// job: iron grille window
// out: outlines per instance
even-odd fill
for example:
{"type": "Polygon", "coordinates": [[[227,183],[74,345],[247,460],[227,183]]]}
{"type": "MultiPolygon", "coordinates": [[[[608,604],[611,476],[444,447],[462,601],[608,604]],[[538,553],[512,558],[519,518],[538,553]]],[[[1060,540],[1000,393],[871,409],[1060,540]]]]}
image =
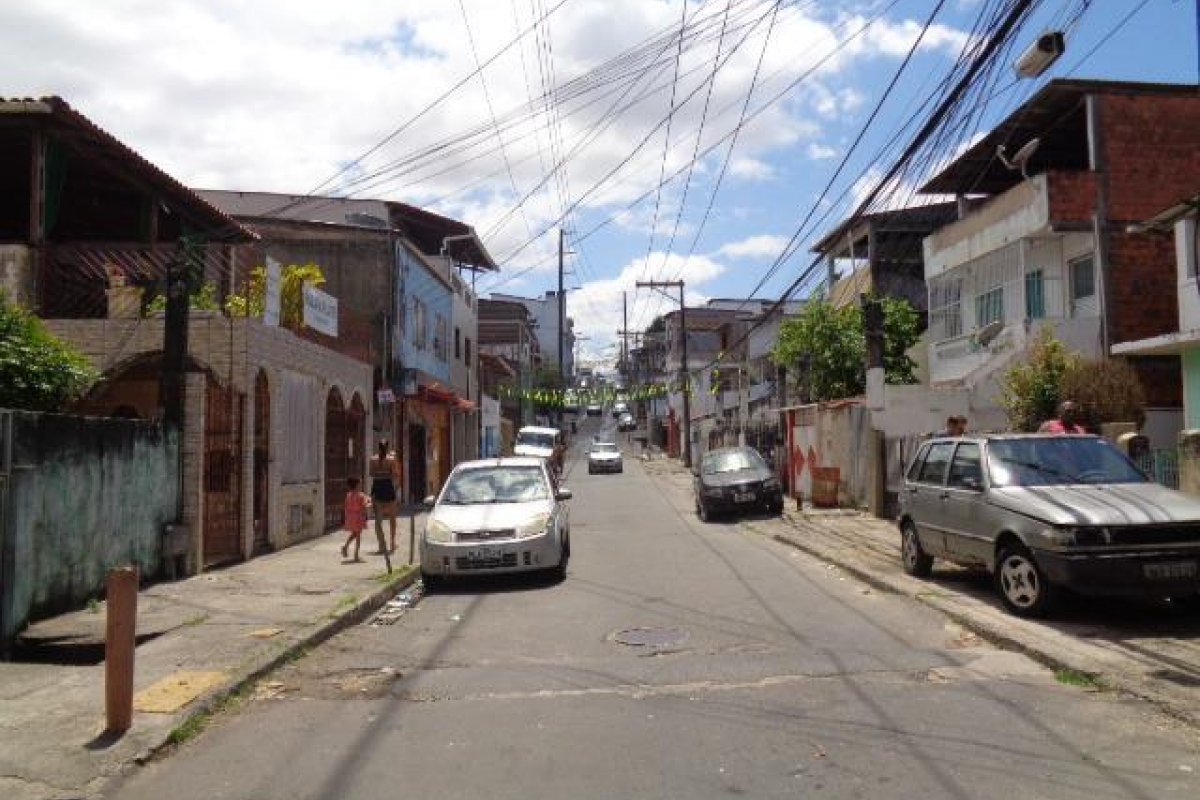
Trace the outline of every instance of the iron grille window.
{"type": "Polygon", "coordinates": [[[993,322],[1004,320],[1004,291],[1002,286],[996,286],[976,296],[975,300],[976,326],[982,327],[993,322]]]}
{"type": "Polygon", "coordinates": [[[1025,277],[1025,316],[1029,319],[1041,319],[1045,317],[1045,287],[1043,271],[1039,269],[1027,273],[1025,277]]]}

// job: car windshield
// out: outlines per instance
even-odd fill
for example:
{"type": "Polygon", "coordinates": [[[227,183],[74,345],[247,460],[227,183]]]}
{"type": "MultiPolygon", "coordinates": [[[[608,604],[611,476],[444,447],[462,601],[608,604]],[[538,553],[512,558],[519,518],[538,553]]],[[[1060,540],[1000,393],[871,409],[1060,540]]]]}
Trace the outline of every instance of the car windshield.
{"type": "Polygon", "coordinates": [[[527,466],[495,466],[466,469],[452,475],[441,498],[441,503],[455,505],[491,504],[496,503],[522,503],[549,499],[550,493],[543,471],[539,467],[527,466]]]}
{"type": "Polygon", "coordinates": [[[517,434],[516,444],[551,450],[554,446],[554,436],[548,433],[536,432],[522,431],[517,434]]]}
{"type": "Polygon", "coordinates": [[[747,449],[740,449],[713,453],[706,455],[703,462],[702,471],[707,474],[729,472],[747,469],[766,468],[766,464],[755,450],[747,449]]]}
{"type": "Polygon", "coordinates": [[[1086,484],[1142,483],[1148,480],[1128,459],[1105,440],[1096,438],[1064,437],[1060,438],[1035,438],[994,441],[988,447],[988,466],[993,486],[1034,486],[1086,484]]]}
{"type": "Polygon", "coordinates": [[[619,451],[617,445],[610,443],[594,443],[591,448],[591,452],[596,453],[614,453],[619,451]]]}

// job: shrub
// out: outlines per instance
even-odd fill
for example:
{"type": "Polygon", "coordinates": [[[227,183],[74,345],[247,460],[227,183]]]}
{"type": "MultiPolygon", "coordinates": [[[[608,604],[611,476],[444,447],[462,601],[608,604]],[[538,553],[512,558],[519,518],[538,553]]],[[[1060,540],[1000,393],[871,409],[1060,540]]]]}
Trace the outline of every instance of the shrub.
{"type": "Polygon", "coordinates": [[[82,354],[50,333],[39,318],[13,303],[0,290],[0,407],[40,411],[55,411],[82,395],[95,380],[96,374],[82,354]]]}
{"type": "Polygon", "coordinates": [[[1083,411],[1085,423],[1089,428],[1097,429],[1101,423],[1116,422],[1135,422],[1140,429],[1145,419],[1145,395],[1137,372],[1128,361],[1117,359],[1078,360],[1069,366],[1062,376],[1060,383],[1061,398],[1075,400],[1083,411]]]}
{"type": "Polygon", "coordinates": [[[1001,378],[1000,406],[1005,410],[1010,426],[1016,431],[1035,431],[1042,422],[1055,416],[1061,397],[1063,376],[1080,361],[1078,354],[1070,351],[1054,337],[1049,328],[1042,328],[1034,340],[1025,360],[1010,367],[1001,378]]]}

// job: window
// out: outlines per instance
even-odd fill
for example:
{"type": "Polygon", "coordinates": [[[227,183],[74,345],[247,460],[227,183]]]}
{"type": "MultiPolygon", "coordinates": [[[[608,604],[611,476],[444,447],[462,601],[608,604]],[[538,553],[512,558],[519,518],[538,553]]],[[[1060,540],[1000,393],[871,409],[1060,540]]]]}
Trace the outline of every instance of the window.
{"type": "Polygon", "coordinates": [[[1003,286],[997,286],[976,296],[975,300],[976,322],[978,328],[1004,319],[1004,291],[1003,286]]]}
{"type": "Polygon", "coordinates": [[[456,360],[460,359],[462,356],[462,340],[460,327],[455,327],[454,336],[454,356],[456,360]]]}
{"type": "Polygon", "coordinates": [[[1025,315],[1027,319],[1041,319],[1045,317],[1045,301],[1044,278],[1042,270],[1038,269],[1027,273],[1025,277],[1025,315]]]}
{"type": "Polygon", "coordinates": [[[923,461],[926,451],[921,449],[912,461],[906,474],[907,480],[912,481],[918,481],[923,461]]]}
{"type": "Polygon", "coordinates": [[[1094,298],[1095,294],[1095,280],[1093,260],[1092,255],[1069,262],[1071,302],[1076,303],[1094,298]]]}
{"type": "Polygon", "coordinates": [[[955,446],[955,442],[942,442],[930,446],[921,468],[919,481],[923,483],[930,483],[940,485],[944,482],[946,470],[955,446]]]}
{"type": "Polygon", "coordinates": [[[464,363],[469,366],[471,364],[472,354],[472,341],[470,337],[465,337],[464,356],[464,363]]]}
{"type": "Polygon", "coordinates": [[[960,277],[942,277],[931,282],[929,302],[931,339],[936,342],[957,337],[962,334],[961,303],[961,294],[962,282],[960,277]]]}
{"type": "Polygon", "coordinates": [[[958,447],[951,465],[947,484],[952,487],[970,489],[982,489],[982,472],[980,448],[978,444],[970,443],[962,443],[958,447]]]}
{"type": "Polygon", "coordinates": [[[426,308],[424,303],[419,298],[413,297],[413,311],[412,318],[413,322],[412,341],[414,348],[418,350],[425,350],[427,343],[427,329],[426,308]]]}
{"type": "Polygon", "coordinates": [[[438,313],[435,317],[435,325],[433,343],[433,348],[435,356],[442,361],[446,361],[448,344],[447,340],[448,328],[447,322],[444,316],[438,313]]]}

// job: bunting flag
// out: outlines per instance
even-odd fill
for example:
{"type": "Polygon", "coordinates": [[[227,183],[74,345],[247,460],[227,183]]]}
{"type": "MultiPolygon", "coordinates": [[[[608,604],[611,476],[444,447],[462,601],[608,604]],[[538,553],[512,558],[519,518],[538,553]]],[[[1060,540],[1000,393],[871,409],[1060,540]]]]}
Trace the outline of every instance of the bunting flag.
{"type": "Polygon", "coordinates": [[[576,389],[568,390],[548,388],[525,388],[508,385],[497,386],[495,393],[499,398],[529,401],[545,407],[562,408],[573,405],[579,406],[599,404],[606,405],[622,400],[644,401],[681,393],[694,394],[694,384],[690,379],[687,383],[677,381],[635,385],[619,390],[614,387],[605,387],[601,389],[576,389]]]}

